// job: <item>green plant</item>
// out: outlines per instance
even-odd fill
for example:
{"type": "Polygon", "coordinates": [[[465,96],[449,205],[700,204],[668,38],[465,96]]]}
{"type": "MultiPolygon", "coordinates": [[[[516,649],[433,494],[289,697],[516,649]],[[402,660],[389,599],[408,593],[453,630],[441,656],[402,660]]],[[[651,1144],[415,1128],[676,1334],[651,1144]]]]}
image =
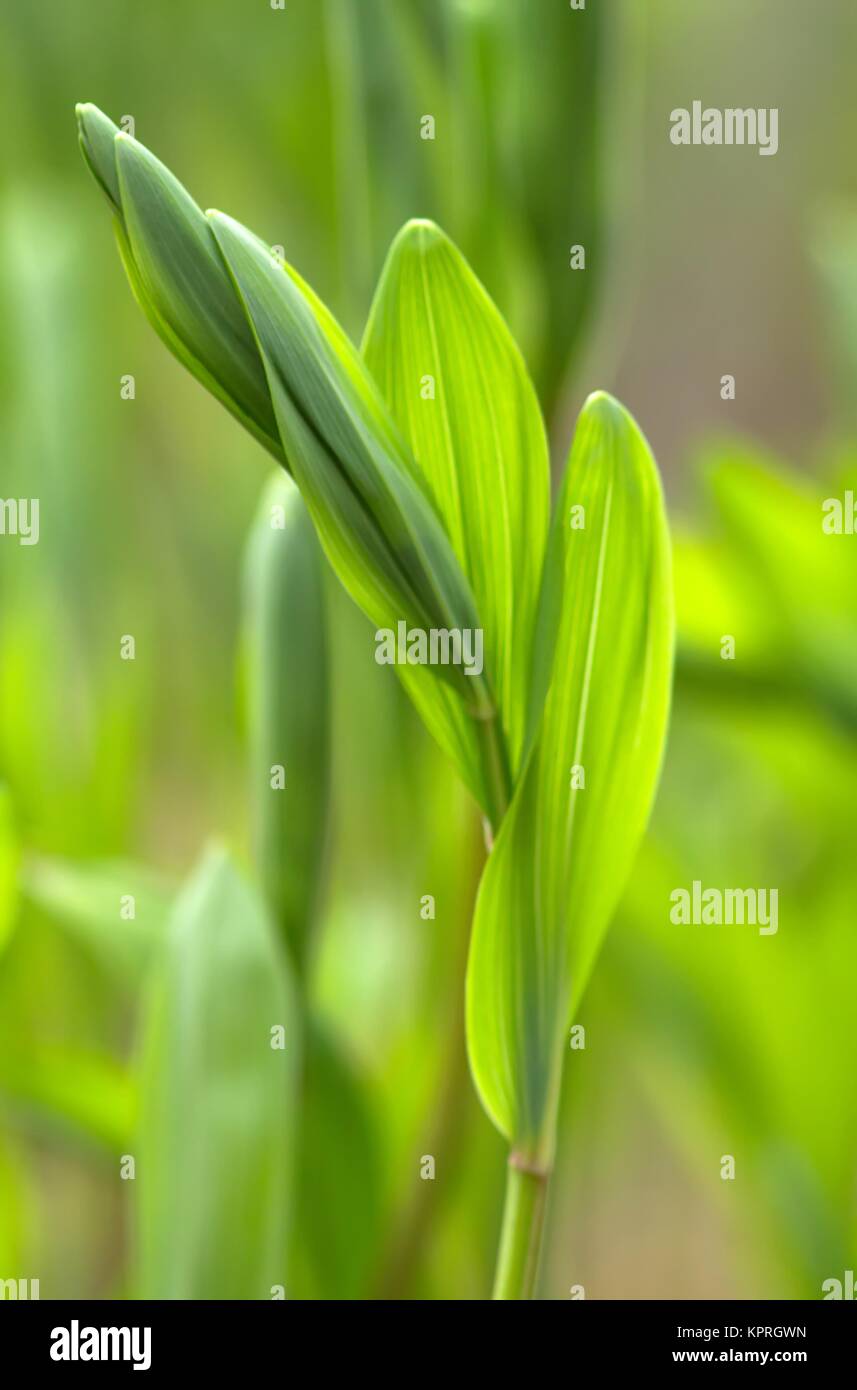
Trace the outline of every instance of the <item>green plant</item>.
{"type": "Polygon", "coordinates": [[[373,1257],[378,1215],[378,1186],[373,1123],[364,1095],[339,1040],[314,1010],[309,983],[328,822],[331,703],[323,561],[312,523],[296,487],[280,471],[265,488],[247,546],[244,598],[244,668],[249,737],[250,791],[257,873],[273,920],[287,949],[288,969],[295,979],[295,1021],[301,1037],[299,1096],[289,1120],[296,1133],[296,1154],[287,1255],[284,1262],[286,1286],[299,1297],[313,1297],[322,1289],[331,1297],[355,1297],[373,1257]],[[339,1161],[343,1134],[347,1136],[348,1164],[339,1161]],[[286,779],[281,787],[273,784],[278,774],[286,779]]]}
{"type": "Polygon", "coordinates": [[[124,265],[138,302],[170,350],[293,475],[328,559],[343,584],[378,629],[469,630],[484,633],[484,662],[477,673],[456,665],[405,664],[396,669],[428,728],[453,760],[488,821],[490,849],[476,907],[467,986],[468,1048],[482,1103],[512,1149],[495,1296],[524,1298],[534,1292],[546,1186],[552,1163],[565,1033],[587,981],[649,815],[666,733],[672,660],[672,603],[668,537],[657,470],[641,432],[620,404],[600,391],[589,398],[580,415],[560,497],[550,521],[548,456],[543,421],[521,356],[498,311],[456,248],[432,222],[410,221],[393,243],[372,305],[361,356],[301,277],[248,229],[221,213],[203,213],[168,170],[91,105],[77,108],[84,157],[111,204],[124,265]]]}
{"type": "Polygon", "coordinates": [[[168,1299],[266,1297],[282,1283],[291,1170],[296,1158],[295,1101],[301,1058],[301,1027],[294,986],[273,934],[263,899],[237,872],[222,850],[207,853],[176,901],[146,997],[140,1082],[138,1206],[139,1296],[168,1299]],[[210,1146],[215,1146],[223,1161],[214,1165],[205,1161],[210,1146]]]}
{"type": "Polygon", "coordinates": [[[298,976],[304,976],[318,904],[320,873],[327,828],[329,744],[329,684],[326,618],[324,608],[322,560],[314,530],[296,488],[280,472],[265,489],[249,541],[245,574],[245,656],[251,774],[250,785],[255,857],[264,891],[298,976]],[[272,789],[272,778],[287,772],[286,796],[272,789]]]}

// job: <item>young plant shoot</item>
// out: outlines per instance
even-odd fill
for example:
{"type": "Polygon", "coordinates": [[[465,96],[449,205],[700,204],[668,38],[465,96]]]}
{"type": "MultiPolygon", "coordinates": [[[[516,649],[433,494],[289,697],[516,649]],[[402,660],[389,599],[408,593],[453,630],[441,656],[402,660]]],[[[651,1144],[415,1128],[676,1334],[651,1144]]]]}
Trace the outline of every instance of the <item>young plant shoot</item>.
{"type": "MultiPolygon", "coordinates": [[[[450,650],[451,634],[479,635],[479,661],[402,660],[395,668],[428,729],[453,762],[483,812],[490,846],[475,909],[466,992],[467,1038],[472,1073],[482,1104],[511,1147],[494,1297],[527,1298],[535,1293],[547,1186],[553,1162],[560,1088],[568,1034],[649,817],[666,737],[673,657],[670,547],[658,471],[643,435],[620,403],[599,391],[583,405],[552,517],[546,430],[526,367],[504,320],[459,251],[434,223],[409,221],[393,242],[372,305],[360,353],[298,273],[252,232],[222,212],[203,212],[168,169],[92,105],[77,108],[82,152],[113,211],[120,251],[135,297],[168,347],[291,474],[335,574],[380,632],[423,634],[422,651],[450,650]]],[[[264,844],[268,879],[277,882],[270,835],[264,844]]]]}

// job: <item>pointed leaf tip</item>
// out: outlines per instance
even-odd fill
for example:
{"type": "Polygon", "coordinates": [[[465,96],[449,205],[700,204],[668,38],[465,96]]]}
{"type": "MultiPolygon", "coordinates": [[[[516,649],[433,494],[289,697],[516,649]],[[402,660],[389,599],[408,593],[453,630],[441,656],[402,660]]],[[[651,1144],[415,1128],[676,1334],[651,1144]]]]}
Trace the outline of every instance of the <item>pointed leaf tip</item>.
{"type": "Polygon", "coordinates": [[[75,107],[80,145],[88,167],[117,212],[121,212],[121,197],[115,159],[114,140],[119,131],[117,126],[96,106],[91,103],[78,103],[75,107]]]}
{"type": "Polygon", "coordinates": [[[152,306],[158,320],[168,326],[182,359],[276,455],[282,457],[264,371],[252,333],[214,236],[215,219],[207,218],[175,175],[143,145],[128,135],[115,136],[115,158],[124,224],[130,255],[144,301],[152,306]]]}

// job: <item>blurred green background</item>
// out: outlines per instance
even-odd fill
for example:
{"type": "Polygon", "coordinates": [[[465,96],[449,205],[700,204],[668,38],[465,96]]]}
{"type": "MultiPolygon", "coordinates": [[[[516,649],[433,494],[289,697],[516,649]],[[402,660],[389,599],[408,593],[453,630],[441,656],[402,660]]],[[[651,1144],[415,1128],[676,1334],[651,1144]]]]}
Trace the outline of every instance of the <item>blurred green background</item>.
{"type": "MultiPolygon", "coordinates": [[[[200,1031],[164,996],[165,962],[192,972],[198,925],[191,893],[167,926],[173,896],[213,837],[233,855],[213,898],[255,922],[265,865],[256,862],[253,735],[260,679],[250,654],[259,601],[244,558],[271,461],[164,351],[131,299],[100,200],[79,156],[73,107],[91,100],[136,132],[203,204],[223,207],[284,249],[357,339],[388,242],[404,219],[431,215],[457,240],[504,311],[525,352],[549,422],[557,473],[589,389],[613,390],[635,412],[665,474],[675,540],[679,646],[674,719],[662,789],[645,846],[579,1018],[587,1030],[585,1051],[569,1051],[542,1297],[819,1297],[857,1258],[857,538],[821,532],[822,502],[856,485],[857,380],[857,13],[852,0],[594,0],[576,13],[563,0],[70,0],[61,7],[0,1],[0,467],[2,497],[40,499],[40,542],[30,548],[0,536],[0,1278],[39,1278],[42,1297],[269,1296],[269,1284],[308,1297],[484,1297],[500,1224],[504,1147],[482,1113],[466,1075],[461,998],[470,910],[481,863],[480,825],[453,773],[430,743],[373,641],[330,575],[323,579],[329,657],[330,822],[316,882],[313,946],[271,1009],[283,1008],[302,1036],[302,1079],[282,1073],[284,1132],[258,1135],[260,1151],[282,1156],[292,1232],[268,1252],[247,1190],[277,1189],[277,1173],[253,1174],[253,1102],[229,1090],[215,1064],[194,1072],[186,1049],[209,1021],[234,973],[238,1032],[265,995],[264,946],[235,963],[233,943],[214,941],[205,978],[193,976],[200,1031]],[[698,101],[780,109],[780,150],[680,149],[669,144],[669,111],[698,101]],[[162,1099],[209,1135],[181,1178],[205,1194],[214,1234],[201,1256],[162,1150],[158,1188],[122,1178],[122,1157],[144,1155],[171,1124],[162,1099]],[[670,892],[698,880],[711,886],[779,889],[779,933],[763,938],[748,927],[678,927],[669,922],[670,892]],[[213,1140],[242,1126],[248,1142],[236,1155],[213,1140]],[[571,245],[584,245],[586,271],[568,268],[571,245]],[[721,1180],[721,1156],[735,1155],[735,1181],[721,1180]],[[721,636],[735,636],[735,660],[721,660],[721,636]],[[736,377],[736,400],[724,401],[721,376],[736,377]],[[423,1155],[435,1156],[435,1181],[420,1177],[423,1155]],[[120,397],[120,377],[135,377],[135,399],[120,397]],[[435,116],[433,141],[420,138],[421,117],[435,116]],[[420,917],[421,897],[437,901],[434,921],[420,917]],[[120,916],[122,895],[133,894],[137,916],[120,916]],[[126,634],[137,642],[134,662],[120,657],[126,634]]],[[[322,813],[311,766],[288,784],[293,815],[322,813]]]]}

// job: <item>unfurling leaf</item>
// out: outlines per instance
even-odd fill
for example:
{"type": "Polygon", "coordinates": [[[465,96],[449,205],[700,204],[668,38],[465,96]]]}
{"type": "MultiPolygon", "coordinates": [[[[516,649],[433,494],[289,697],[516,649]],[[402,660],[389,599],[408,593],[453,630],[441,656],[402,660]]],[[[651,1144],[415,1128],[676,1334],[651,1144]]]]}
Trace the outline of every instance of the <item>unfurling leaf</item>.
{"type": "Polygon", "coordinates": [[[632,419],[616,401],[601,393],[589,398],[580,417],[549,540],[537,628],[529,750],[525,768],[483,876],[476,909],[467,984],[468,1043],[473,1075],[486,1108],[523,1163],[549,1169],[566,1034],[645,828],[657,780],[667,725],[672,666],[673,626],[669,544],[658,474],[647,444],[632,419]]]}
{"type": "Polygon", "coordinates": [[[485,630],[485,641],[513,766],[517,764],[523,741],[532,634],[549,516],[549,468],[544,427],[536,396],[519,351],[496,307],[456,247],[433,222],[415,221],[406,225],[393,243],[375,297],[364,340],[363,353],[424,474],[458,560],[472,588],[485,630]]]}
{"type": "Polygon", "coordinates": [[[134,294],[156,331],[179,359],[280,462],[284,461],[262,368],[250,328],[241,309],[205,216],[175,176],[141,144],[117,128],[96,106],[85,104],[77,106],[80,143],[86,162],[114,209],[120,251],[134,294]]]}
{"type": "MultiPolygon", "coordinates": [[[[431,498],[431,487],[416,464],[364,362],[331,315],[293,269],[282,264],[262,241],[234,220],[214,211],[204,216],[175,178],[143,146],[119,132],[109,141],[110,123],[92,106],[82,106],[77,110],[85,157],[116,213],[120,247],[133,290],[154,326],[181,361],[286,465],[298,484],[330,562],[347,590],[379,629],[483,633],[482,617],[431,498]]],[[[462,776],[494,824],[499,824],[509,795],[509,761],[491,664],[416,664],[396,668],[430,730],[457,763],[462,776]]]]}

